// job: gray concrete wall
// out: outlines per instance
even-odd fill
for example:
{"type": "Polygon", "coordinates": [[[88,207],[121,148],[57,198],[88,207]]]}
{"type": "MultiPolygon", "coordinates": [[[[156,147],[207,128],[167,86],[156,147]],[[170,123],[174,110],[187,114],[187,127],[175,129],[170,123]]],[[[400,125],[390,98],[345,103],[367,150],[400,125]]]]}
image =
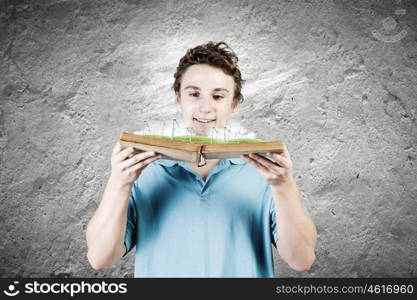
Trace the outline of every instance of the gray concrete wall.
{"type": "Polygon", "coordinates": [[[356,276],[417,276],[417,201],[416,168],[417,132],[416,124],[417,88],[417,1],[200,1],[26,1],[0,1],[0,137],[1,153],[0,276],[64,276],[113,277],[133,276],[134,252],[107,271],[95,271],[88,265],[84,230],[99,202],[110,171],[110,152],[122,130],[137,130],[143,120],[155,118],[170,118],[174,112],[173,93],[170,89],[176,65],[187,49],[210,40],[226,40],[239,55],[241,70],[247,83],[243,91],[246,99],[237,117],[246,128],[252,128],[259,138],[285,141],[293,158],[295,176],[303,197],[303,202],[318,228],[317,260],[309,272],[301,273],[292,270],[275,254],[277,277],[356,276]]]}

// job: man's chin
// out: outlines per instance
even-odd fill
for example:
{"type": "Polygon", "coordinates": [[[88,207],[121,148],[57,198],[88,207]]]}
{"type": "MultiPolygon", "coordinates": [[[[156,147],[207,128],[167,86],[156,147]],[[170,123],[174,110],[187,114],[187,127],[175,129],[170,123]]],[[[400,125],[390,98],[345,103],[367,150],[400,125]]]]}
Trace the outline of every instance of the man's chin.
{"type": "Polygon", "coordinates": [[[194,129],[194,133],[193,134],[197,136],[206,136],[206,137],[210,136],[211,130],[211,128],[197,128],[199,129],[194,129]]]}
{"type": "Polygon", "coordinates": [[[206,127],[193,127],[193,135],[203,136],[210,137],[214,135],[215,136],[217,136],[219,133],[221,129],[222,128],[216,128],[218,127],[212,128],[215,126],[208,126],[206,127]]]}

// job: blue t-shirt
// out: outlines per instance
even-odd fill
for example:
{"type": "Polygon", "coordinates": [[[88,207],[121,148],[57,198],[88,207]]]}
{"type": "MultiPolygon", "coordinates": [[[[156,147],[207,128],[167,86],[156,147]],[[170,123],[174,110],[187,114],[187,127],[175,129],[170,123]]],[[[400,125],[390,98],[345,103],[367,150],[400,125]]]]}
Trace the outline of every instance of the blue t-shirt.
{"type": "Polygon", "coordinates": [[[128,216],[125,236],[126,254],[136,245],[135,267],[134,277],[274,277],[274,269],[271,243],[276,247],[278,237],[276,222],[275,206],[272,196],[270,186],[253,166],[239,158],[220,159],[208,176],[206,181],[185,162],[163,159],[156,160],[147,166],[137,180],[133,183],[128,205],[128,216]]]}

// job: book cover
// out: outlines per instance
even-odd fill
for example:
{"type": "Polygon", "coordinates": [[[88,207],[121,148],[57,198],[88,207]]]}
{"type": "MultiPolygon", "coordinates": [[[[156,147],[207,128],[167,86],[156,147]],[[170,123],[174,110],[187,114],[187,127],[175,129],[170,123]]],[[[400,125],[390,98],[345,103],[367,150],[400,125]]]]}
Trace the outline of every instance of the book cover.
{"type": "Polygon", "coordinates": [[[237,139],[225,142],[218,141],[208,137],[193,136],[183,137],[175,137],[144,135],[140,135],[127,132],[123,132],[120,137],[119,141],[123,148],[132,147],[136,150],[136,153],[150,151],[162,154],[162,158],[166,159],[183,161],[195,163],[200,167],[205,165],[207,159],[239,158],[243,154],[257,153],[259,154],[283,150],[284,144],[282,141],[265,142],[253,139],[237,139]]]}

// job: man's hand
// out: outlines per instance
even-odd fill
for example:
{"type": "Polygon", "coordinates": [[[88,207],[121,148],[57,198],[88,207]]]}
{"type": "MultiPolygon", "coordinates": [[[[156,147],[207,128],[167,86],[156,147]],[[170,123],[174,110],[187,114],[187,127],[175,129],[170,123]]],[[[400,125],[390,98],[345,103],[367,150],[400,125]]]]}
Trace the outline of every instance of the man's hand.
{"type": "Polygon", "coordinates": [[[137,154],[134,154],[134,149],[130,147],[122,149],[121,143],[117,142],[112,152],[111,161],[112,170],[110,178],[112,182],[116,182],[122,186],[126,186],[131,184],[138,178],[142,171],[147,165],[156,160],[161,158],[163,155],[153,152],[154,151],[141,152],[137,154]]]}
{"type": "Polygon", "coordinates": [[[242,160],[243,159],[252,165],[260,172],[263,177],[271,186],[279,189],[293,183],[293,177],[292,162],[289,153],[284,143],[284,150],[276,152],[270,152],[266,155],[271,158],[272,161],[260,155],[255,153],[247,155],[248,154],[241,155],[242,160]]]}

